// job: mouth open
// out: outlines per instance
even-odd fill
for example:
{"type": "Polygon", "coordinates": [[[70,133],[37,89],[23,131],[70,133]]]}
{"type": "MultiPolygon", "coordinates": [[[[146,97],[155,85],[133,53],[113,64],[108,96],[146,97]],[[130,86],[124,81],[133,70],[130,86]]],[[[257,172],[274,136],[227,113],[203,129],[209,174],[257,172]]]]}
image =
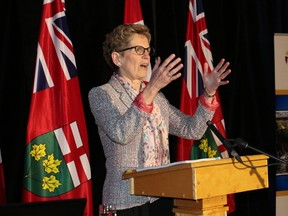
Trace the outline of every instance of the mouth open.
{"type": "Polygon", "coordinates": [[[140,66],[145,68],[148,69],[149,64],[141,64],[140,66]]]}

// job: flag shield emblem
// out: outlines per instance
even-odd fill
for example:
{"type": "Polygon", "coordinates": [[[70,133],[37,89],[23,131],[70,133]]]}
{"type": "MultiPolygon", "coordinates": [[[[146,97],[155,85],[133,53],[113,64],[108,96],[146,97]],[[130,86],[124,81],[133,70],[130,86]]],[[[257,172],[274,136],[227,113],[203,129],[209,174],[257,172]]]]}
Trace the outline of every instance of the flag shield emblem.
{"type": "Polygon", "coordinates": [[[200,140],[195,140],[193,144],[190,158],[194,160],[196,159],[207,158],[217,158],[217,157],[221,158],[221,155],[219,151],[218,150],[217,144],[215,142],[213,138],[213,136],[209,128],[208,128],[203,136],[200,140]]]}
{"type": "Polygon", "coordinates": [[[29,191],[37,195],[45,197],[52,197],[60,195],[69,191],[74,188],[72,180],[68,168],[66,164],[57,139],[55,135],[54,131],[52,131],[35,138],[26,146],[25,157],[26,158],[24,170],[24,187],[29,191]]]}

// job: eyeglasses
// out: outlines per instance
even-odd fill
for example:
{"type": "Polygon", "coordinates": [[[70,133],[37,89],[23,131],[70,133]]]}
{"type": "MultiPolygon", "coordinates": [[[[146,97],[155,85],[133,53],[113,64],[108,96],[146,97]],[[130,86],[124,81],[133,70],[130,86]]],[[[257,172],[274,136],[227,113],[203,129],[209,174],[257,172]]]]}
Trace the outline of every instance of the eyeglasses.
{"type": "Polygon", "coordinates": [[[138,46],[140,45],[136,46],[135,46],[127,48],[120,50],[119,50],[116,52],[121,52],[132,49],[135,49],[135,52],[139,55],[143,55],[145,52],[146,50],[150,56],[153,56],[155,53],[155,49],[153,47],[149,47],[145,48],[142,46],[138,46]]]}

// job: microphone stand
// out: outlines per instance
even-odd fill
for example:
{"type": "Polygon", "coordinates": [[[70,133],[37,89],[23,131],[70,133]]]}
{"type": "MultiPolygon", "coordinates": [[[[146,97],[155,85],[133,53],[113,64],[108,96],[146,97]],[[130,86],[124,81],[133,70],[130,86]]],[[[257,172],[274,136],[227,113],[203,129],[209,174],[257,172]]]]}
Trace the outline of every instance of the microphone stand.
{"type": "Polygon", "coordinates": [[[248,145],[248,143],[240,138],[236,138],[234,141],[235,145],[239,145],[238,146],[251,149],[259,153],[261,153],[265,155],[270,157],[271,158],[275,159],[275,160],[285,164],[288,164],[288,161],[284,160],[283,160],[272,155],[261,150],[254,147],[248,145]]]}

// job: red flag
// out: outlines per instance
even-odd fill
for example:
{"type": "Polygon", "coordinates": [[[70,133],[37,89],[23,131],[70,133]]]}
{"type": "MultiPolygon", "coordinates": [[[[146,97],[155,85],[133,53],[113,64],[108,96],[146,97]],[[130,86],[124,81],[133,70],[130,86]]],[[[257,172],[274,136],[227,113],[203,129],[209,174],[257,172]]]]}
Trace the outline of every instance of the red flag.
{"type": "MultiPolygon", "coordinates": [[[[193,115],[196,110],[198,102],[198,97],[202,94],[203,88],[203,83],[202,79],[203,73],[203,66],[206,61],[209,66],[209,72],[213,70],[213,63],[210,45],[208,38],[208,31],[206,25],[205,15],[203,9],[202,0],[190,0],[189,3],[185,49],[184,76],[183,74],[180,105],[180,110],[189,115],[193,115]]],[[[188,140],[180,138],[178,139],[177,160],[191,160],[190,156],[193,144],[194,140],[188,140]]],[[[224,122],[221,105],[216,111],[212,121],[224,137],[226,137],[224,122]]],[[[208,128],[204,136],[207,141],[209,136],[209,143],[215,142],[216,146],[218,146],[218,150],[223,158],[229,157],[228,153],[224,146],[217,137],[214,136],[214,141],[210,134],[211,133],[208,128]]],[[[233,196],[228,198],[229,208],[229,212],[231,212],[235,209],[233,196]]],[[[217,100],[220,101],[219,95],[217,90],[216,94],[217,100]]],[[[212,157],[213,155],[206,154],[212,157]]]]}
{"type": "Polygon", "coordinates": [[[37,55],[32,98],[31,99],[30,111],[27,129],[26,148],[25,157],[23,201],[28,202],[86,198],[86,206],[84,216],[93,216],[92,192],[90,158],[88,143],[88,137],[77,71],[76,63],[74,55],[74,51],[66,20],[64,0],[44,0],[43,5],[42,17],[37,51],[37,55]]]}
{"type": "Polygon", "coordinates": [[[135,23],[137,23],[144,24],[141,7],[139,0],[125,0],[124,13],[124,24],[135,23]]]}
{"type": "MultiPolygon", "coordinates": [[[[140,2],[139,0],[125,0],[124,13],[124,24],[134,23],[135,24],[144,24],[140,2]]],[[[148,72],[144,80],[147,81],[149,81],[152,73],[151,64],[150,64],[148,68],[148,72]]]]}
{"type": "Polygon", "coordinates": [[[0,150],[0,205],[5,204],[6,204],[6,192],[5,185],[4,172],[3,168],[2,159],[1,148],[0,150]]]}

